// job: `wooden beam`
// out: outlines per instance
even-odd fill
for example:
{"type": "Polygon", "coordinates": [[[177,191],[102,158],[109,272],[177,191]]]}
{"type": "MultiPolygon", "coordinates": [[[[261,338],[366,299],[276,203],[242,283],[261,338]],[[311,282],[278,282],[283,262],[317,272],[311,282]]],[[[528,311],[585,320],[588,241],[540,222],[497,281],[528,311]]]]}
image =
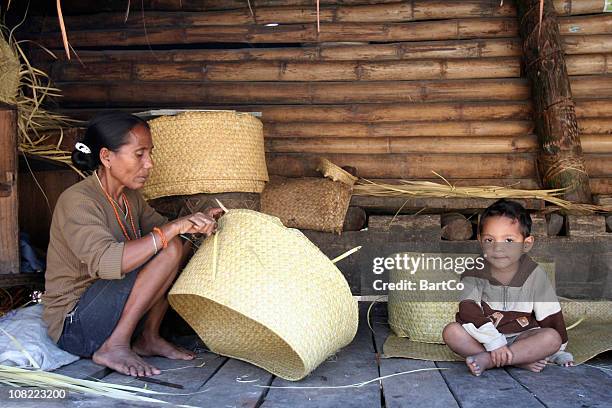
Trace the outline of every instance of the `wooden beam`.
{"type": "Polygon", "coordinates": [[[10,193],[6,196],[0,197],[0,274],[14,274],[19,272],[20,261],[19,256],[18,198],[17,183],[17,140],[18,136],[17,119],[17,108],[0,103],[0,180],[5,186],[10,188],[10,193]]]}
{"type": "Polygon", "coordinates": [[[538,159],[540,174],[543,184],[549,188],[570,188],[564,196],[567,199],[578,202],[591,202],[591,194],[579,134],[571,88],[561,43],[560,30],[551,0],[544,0],[544,10],[542,24],[539,23],[539,12],[540,0],[518,0],[519,31],[524,44],[524,57],[527,76],[530,80],[532,97],[534,103],[536,130],[540,144],[538,159]]]}

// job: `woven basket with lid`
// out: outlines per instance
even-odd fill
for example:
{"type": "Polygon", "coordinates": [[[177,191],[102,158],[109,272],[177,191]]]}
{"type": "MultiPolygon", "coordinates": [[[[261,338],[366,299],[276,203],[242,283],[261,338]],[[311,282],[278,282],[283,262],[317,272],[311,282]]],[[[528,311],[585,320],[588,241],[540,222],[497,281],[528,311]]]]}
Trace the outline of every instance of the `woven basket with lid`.
{"type": "Polygon", "coordinates": [[[263,128],[261,121],[249,114],[232,111],[211,111],[209,112],[187,112],[172,116],[164,116],[149,121],[153,141],[155,148],[153,157],[155,165],[142,191],[147,200],[164,196],[228,192],[253,192],[260,193],[268,180],[264,149],[263,128]]]}
{"type": "Polygon", "coordinates": [[[191,325],[211,351],[252,363],[288,380],[299,380],[307,375],[329,356],[350,343],[356,333],[358,322],[357,304],[343,275],[327,257],[298,230],[285,228],[277,218],[249,210],[231,210],[219,220],[219,231],[216,236],[217,242],[212,237],[205,240],[174,285],[169,294],[169,304],[191,325]]]}

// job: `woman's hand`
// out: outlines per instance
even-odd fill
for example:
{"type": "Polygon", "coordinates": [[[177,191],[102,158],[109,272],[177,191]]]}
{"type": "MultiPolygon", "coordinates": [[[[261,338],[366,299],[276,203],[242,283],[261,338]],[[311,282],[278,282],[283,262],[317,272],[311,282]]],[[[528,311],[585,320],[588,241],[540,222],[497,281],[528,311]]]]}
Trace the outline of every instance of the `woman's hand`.
{"type": "Polygon", "coordinates": [[[209,236],[216,232],[217,224],[214,217],[200,212],[197,212],[190,215],[177,219],[173,222],[176,226],[178,230],[177,235],[188,233],[197,234],[197,233],[204,234],[208,237],[209,236]]]}
{"type": "Polygon", "coordinates": [[[210,207],[212,208],[207,208],[204,212],[204,214],[208,216],[217,220],[223,215],[224,211],[222,208],[216,207],[210,207]]]}

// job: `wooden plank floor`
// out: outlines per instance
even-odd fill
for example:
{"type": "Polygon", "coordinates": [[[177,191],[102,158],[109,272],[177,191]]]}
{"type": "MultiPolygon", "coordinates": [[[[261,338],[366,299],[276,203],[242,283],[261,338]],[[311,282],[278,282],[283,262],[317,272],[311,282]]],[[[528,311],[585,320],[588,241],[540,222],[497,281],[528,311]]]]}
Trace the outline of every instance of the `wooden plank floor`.
{"type": "MultiPolygon", "coordinates": [[[[371,317],[375,335],[369,330],[365,317],[365,305],[362,305],[359,331],[354,341],[322,364],[311,375],[299,382],[285,381],[259,368],[244,362],[219,356],[206,350],[197,338],[181,338],[181,344],[198,352],[196,361],[174,361],[152,357],[150,361],[164,371],[154,379],[181,385],[183,389],[172,388],[165,385],[149,383],[114,373],[104,376],[103,381],[151,389],[169,394],[157,397],[174,405],[183,404],[198,407],[243,407],[247,408],[308,407],[366,407],[395,408],[419,406],[431,408],[446,407],[463,408],[487,406],[520,407],[612,407],[612,353],[605,354],[581,366],[572,368],[548,367],[541,373],[537,374],[514,368],[489,370],[479,378],[471,376],[463,364],[402,359],[381,358],[382,345],[388,333],[385,305],[376,305],[371,317]],[[304,387],[341,386],[421,368],[447,368],[442,371],[425,371],[386,378],[361,387],[322,389],[289,389],[273,387],[297,386],[304,387]]],[[[10,400],[7,385],[0,388],[0,407],[28,408],[32,407],[115,408],[145,407],[153,404],[128,402],[101,397],[93,397],[72,393],[65,400],[10,400]]],[[[89,360],[83,359],[56,371],[77,378],[88,378],[100,372],[101,368],[89,360]]]]}

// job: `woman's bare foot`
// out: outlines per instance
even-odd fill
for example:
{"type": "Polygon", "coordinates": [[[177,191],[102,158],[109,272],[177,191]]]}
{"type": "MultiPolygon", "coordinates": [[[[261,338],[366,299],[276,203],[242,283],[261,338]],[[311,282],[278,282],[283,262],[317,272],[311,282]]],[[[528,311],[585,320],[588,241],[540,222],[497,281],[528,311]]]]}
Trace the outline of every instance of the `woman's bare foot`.
{"type": "Polygon", "coordinates": [[[546,360],[540,360],[529,364],[525,364],[517,365],[517,367],[528,370],[534,372],[541,372],[546,366],[546,360]]]}
{"type": "Polygon", "coordinates": [[[162,356],[170,359],[185,360],[191,360],[195,358],[196,354],[183,348],[177,346],[167,341],[160,336],[152,337],[146,337],[140,336],[133,345],[133,350],[141,356],[162,356]]]}
{"type": "Polygon", "coordinates": [[[136,376],[148,376],[160,374],[162,372],[155,367],[147,363],[139,356],[127,346],[121,345],[112,345],[105,343],[92,355],[93,362],[97,364],[102,365],[125,375],[136,376]]]}
{"type": "Polygon", "coordinates": [[[466,365],[470,370],[472,374],[476,376],[480,376],[486,369],[491,368],[492,365],[489,353],[487,352],[483,352],[472,356],[468,356],[466,359],[466,365]]]}

